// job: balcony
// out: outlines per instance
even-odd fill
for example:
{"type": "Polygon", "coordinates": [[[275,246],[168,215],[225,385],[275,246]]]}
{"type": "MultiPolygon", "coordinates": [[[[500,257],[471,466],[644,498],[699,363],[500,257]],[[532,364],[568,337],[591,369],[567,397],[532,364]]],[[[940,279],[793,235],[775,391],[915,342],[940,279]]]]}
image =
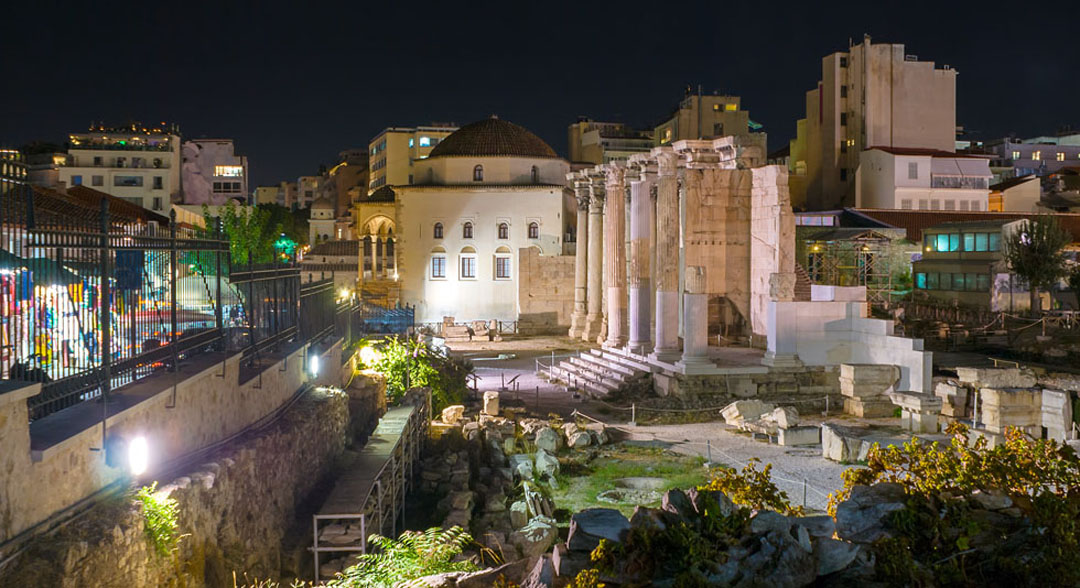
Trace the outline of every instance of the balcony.
{"type": "Polygon", "coordinates": [[[82,150],[89,151],[147,151],[168,152],[172,151],[171,146],[167,141],[156,145],[107,143],[76,143],[71,146],[70,151],[78,151],[82,150]]]}

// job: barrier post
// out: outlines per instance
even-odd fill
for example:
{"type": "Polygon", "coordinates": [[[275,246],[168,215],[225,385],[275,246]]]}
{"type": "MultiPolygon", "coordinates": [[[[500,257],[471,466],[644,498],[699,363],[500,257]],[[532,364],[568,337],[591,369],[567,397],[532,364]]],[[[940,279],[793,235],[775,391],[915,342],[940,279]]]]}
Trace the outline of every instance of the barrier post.
{"type": "Polygon", "coordinates": [[[632,416],[631,420],[629,424],[633,426],[636,426],[636,403],[632,403],[632,416]]]}

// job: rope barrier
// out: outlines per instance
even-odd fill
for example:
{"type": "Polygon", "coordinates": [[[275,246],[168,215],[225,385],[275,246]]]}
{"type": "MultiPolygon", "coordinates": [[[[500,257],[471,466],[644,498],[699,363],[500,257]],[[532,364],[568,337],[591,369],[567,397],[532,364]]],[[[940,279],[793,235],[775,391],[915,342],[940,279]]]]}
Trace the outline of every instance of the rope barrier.
{"type": "MultiPolygon", "coordinates": [[[[593,401],[616,410],[633,411],[644,411],[675,413],[687,413],[717,410],[721,410],[729,405],[706,407],[682,409],[660,408],[632,405],[628,407],[620,407],[598,399],[593,399],[593,401]]],[[[829,396],[802,399],[786,400],[774,403],[779,406],[802,403],[813,402],[818,403],[825,402],[829,396]]]]}

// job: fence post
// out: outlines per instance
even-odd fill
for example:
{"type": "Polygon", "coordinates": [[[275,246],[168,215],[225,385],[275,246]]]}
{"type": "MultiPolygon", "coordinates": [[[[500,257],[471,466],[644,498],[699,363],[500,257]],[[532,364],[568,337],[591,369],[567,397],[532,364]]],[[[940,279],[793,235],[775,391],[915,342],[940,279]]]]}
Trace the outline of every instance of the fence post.
{"type": "Polygon", "coordinates": [[[171,324],[172,334],[171,341],[173,345],[173,371],[177,370],[177,353],[176,349],[179,336],[178,329],[177,304],[178,256],[176,222],[176,211],[174,209],[170,211],[170,288],[171,324]]]}
{"type": "Polygon", "coordinates": [[[706,460],[707,465],[711,465],[712,463],[711,452],[711,440],[707,439],[706,444],[707,451],[706,460]]]}
{"type": "Polygon", "coordinates": [[[802,491],[802,505],[805,509],[807,502],[807,480],[804,476],[803,480],[802,491]]]}
{"type": "MultiPolygon", "coordinates": [[[[216,301],[215,318],[220,337],[222,337],[222,352],[226,351],[226,343],[224,337],[223,312],[222,281],[222,257],[220,247],[215,250],[216,276],[216,301]]],[[[215,220],[215,238],[222,241],[222,222],[220,216],[215,220]]]]}
{"type": "Polygon", "coordinates": [[[636,403],[632,403],[632,416],[630,424],[632,425],[636,425],[636,403]]]}
{"type": "Polygon", "coordinates": [[[101,322],[101,349],[102,383],[101,393],[102,399],[102,453],[104,459],[106,435],[106,424],[108,413],[108,397],[110,392],[111,378],[111,316],[109,278],[110,274],[108,232],[109,227],[108,212],[108,200],[103,198],[101,202],[101,215],[100,266],[101,296],[99,300],[100,310],[99,314],[101,322]]]}

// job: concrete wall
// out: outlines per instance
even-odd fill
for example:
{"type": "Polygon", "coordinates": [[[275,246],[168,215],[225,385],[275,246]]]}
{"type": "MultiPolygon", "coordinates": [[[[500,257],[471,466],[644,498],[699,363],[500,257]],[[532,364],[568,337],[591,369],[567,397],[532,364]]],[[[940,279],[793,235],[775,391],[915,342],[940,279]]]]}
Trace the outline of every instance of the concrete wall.
{"type": "Polygon", "coordinates": [[[518,157],[440,157],[415,161],[414,184],[447,185],[466,185],[501,184],[528,185],[545,184],[562,186],[566,182],[565,177],[569,170],[569,166],[563,159],[518,157]],[[474,181],[474,167],[481,164],[483,171],[483,180],[478,182],[474,181]],[[534,165],[537,169],[539,182],[533,182],[531,170],[534,165]]]}
{"type": "Polygon", "coordinates": [[[931,392],[932,352],[923,351],[923,340],[893,336],[893,321],[868,318],[864,287],[846,288],[827,286],[813,286],[812,302],[784,302],[770,301],[768,307],[769,319],[768,350],[777,355],[796,354],[804,364],[816,366],[857,363],[898,365],[901,375],[897,391],[931,392]]]}
{"type": "Polygon", "coordinates": [[[570,326],[570,316],[573,310],[574,294],[575,256],[561,256],[541,255],[538,249],[530,247],[518,250],[518,296],[519,330],[527,332],[544,332],[548,330],[566,331],[564,327],[570,326]]]}
{"type": "MultiPolygon", "coordinates": [[[[344,393],[317,388],[307,393],[282,418],[264,429],[247,434],[219,452],[206,458],[206,462],[159,486],[157,496],[177,500],[180,539],[176,558],[157,556],[144,531],[144,516],[130,498],[100,504],[55,534],[35,538],[18,558],[0,571],[0,585],[76,587],[87,586],[231,586],[234,570],[243,583],[243,574],[265,579],[300,573],[300,565],[310,561],[305,551],[284,552],[285,535],[297,519],[298,511],[344,449],[349,423],[349,400],[344,393]]],[[[310,523],[302,528],[310,536],[310,523]]]]}
{"type": "MultiPolygon", "coordinates": [[[[143,435],[149,444],[151,464],[161,464],[226,439],[279,408],[310,378],[305,369],[305,348],[270,366],[260,376],[238,385],[239,354],[195,373],[183,374],[173,398],[173,380],[170,374],[155,375],[120,389],[112,394],[116,406],[129,405],[106,420],[108,434],[128,438],[143,435]]],[[[125,469],[106,466],[102,446],[102,427],[93,412],[100,405],[88,403],[59,412],[28,426],[26,402],[17,399],[38,393],[33,386],[0,395],[0,445],[3,449],[3,474],[0,481],[0,538],[2,542],[127,475],[125,469]]],[[[339,385],[342,381],[341,348],[339,343],[317,351],[322,355],[319,381],[339,385]]]]}

